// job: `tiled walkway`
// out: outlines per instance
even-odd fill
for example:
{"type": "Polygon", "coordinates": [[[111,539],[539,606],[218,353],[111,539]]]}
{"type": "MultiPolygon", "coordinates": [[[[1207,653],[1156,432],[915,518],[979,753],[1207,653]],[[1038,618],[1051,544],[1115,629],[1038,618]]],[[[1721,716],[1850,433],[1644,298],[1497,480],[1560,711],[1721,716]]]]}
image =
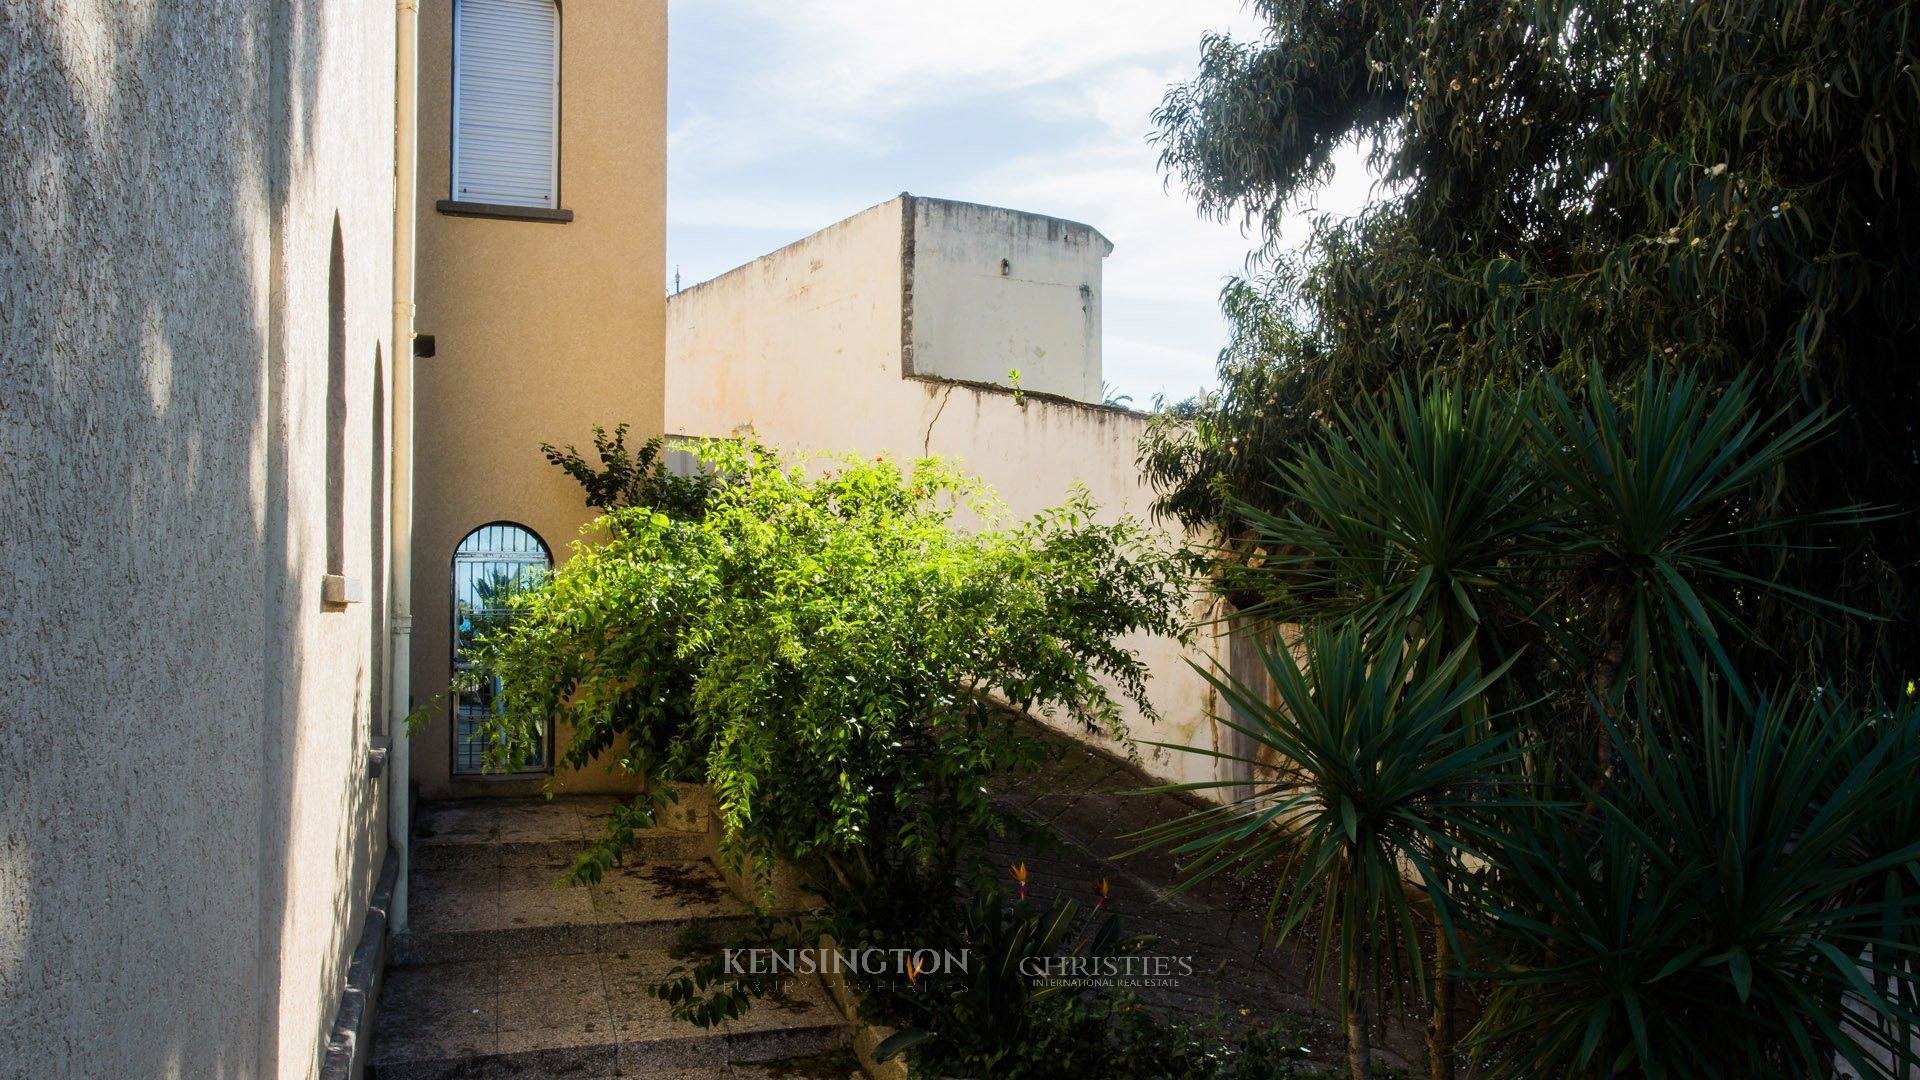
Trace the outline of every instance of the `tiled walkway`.
{"type": "Polygon", "coordinates": [[[571,798],[558,800],[495,800],[423,805],[417,821],[409,930],[396,941],[376,1020],[373,1065],[375,1080],[444,1078],[657,1076],[697,1079],[833,1074],[778,1062],[831,1050],[846,1040],[840,1016],[817,985],[795,980],[786,999],[763,1002],[740,1019],[707,1031],[675,1018],[644,990],[676,963],[673,951],[691,923],[702,922],[721,940],[749,915],[705,858],[706,834],[689,820],[642,835],[642,856],[591,887],[561,887],[554,884],[613,805],[608,799],[571,798]]]}
{"type": "MultiPolygon", "coordinates": [[[[684,808],[685,819],[641,835],[642,856],[593,887],[557,888],[554,883],[612,807],[608,798],[427,803],[418,815],[409,931],[397,940],[378,1011],[373,1074],[376,1080],[523,1076],[741,1078],[850,1075],[844,1058],[789,1061],[835,1050],[847,1037],[835,1010],[815,986],[799,983],[786,1001],[762,1002],[741,1019],[707,1032],[675,1019],[643,989],[675,962],[670,955],[691,921],[705,922],[718,940],[748,914],[707,861],[702,808],[684,808]]],[[[1026,862],[1033,895],[1065,894],[1091,903],[1096,879],[1109,881],[1110,905],[1131,930],[1157,936],[1156,953],[1191,957],[1195,973],[1174,987],[1144,990],[1147,1000],[1197,1018],[1261,1024],[1288,1013],[1311,1018],[1313,1056],[1337,1064],[1340,1040],[1329,994],[1316,1006],[1308,984],[1311,948],[1302,942],[1279,950],[1261,939],[1272,881],[1217,878],[1191,893],[1169,896],[1178,867],[1158,853],[1117,861],[1137,830],[1185,813],[1194,805],[1174,795],[1130,795],[1149,782],[1130,765],[1078,744],[1056,739],[1063,753],[1047,768],[1001,788],[1004,802],[1056,831],[1062,842],[1046,846],[999,844],[993,853],[1001,863],[1026,862]]],[[[1379,1062],[1403,1068],[1422,1057],[1418,1022],[1390,1023],[1379,1062]]]]}

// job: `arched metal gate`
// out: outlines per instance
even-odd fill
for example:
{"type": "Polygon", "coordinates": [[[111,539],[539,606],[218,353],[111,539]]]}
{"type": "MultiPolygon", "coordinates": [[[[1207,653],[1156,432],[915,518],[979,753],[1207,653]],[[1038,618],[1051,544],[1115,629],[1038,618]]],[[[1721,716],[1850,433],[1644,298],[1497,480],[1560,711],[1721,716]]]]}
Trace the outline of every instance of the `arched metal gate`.
{"type": "MultiPolygon", "coordinates": [[[[453,669],[458,677],[472,668],[466,656],[475,636],[490,626],[501,625],[509,615],[504,601],[516,591],[536,583],[552,565],[551,553],[543,541],[528,528],[508,522],[496,522],[479,527],[467,535],[457,547],[452,566],[453,669]]],[[[495,711],[496,679],[484,679],[477,690],[457,693],[454,701],[453,771],[457,776],[483,773],[486,740],[480,724],[495,711]]],[[[543,744],[535,759],[527,763],[529,770],[545,770],[549,757],[543,744]]]]}

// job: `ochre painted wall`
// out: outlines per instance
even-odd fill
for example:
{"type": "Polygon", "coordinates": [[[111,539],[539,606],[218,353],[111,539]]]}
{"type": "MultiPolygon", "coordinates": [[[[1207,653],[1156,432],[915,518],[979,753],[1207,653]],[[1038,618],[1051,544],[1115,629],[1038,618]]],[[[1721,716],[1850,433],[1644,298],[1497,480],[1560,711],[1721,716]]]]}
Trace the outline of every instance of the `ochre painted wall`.
{"type": "MultiPolygon", "coordinates": [[[[1135,464],[1144,418],[1131,412],[1026,394],[1023,405],[1007,390],[902,375],[903,299],[909,267],[904,216],[919,199],[901,198],[881,204],[721,276],[674,295],[668,305],[668,430],[689,436],[728,436],[748,427],[761,441],[787,450],[951,457],[994,488],[1017,518],[1063,503],[1075,483],[1087,485],[1108,521],[1127,513],[1145,521],[1152,497],[1135,464]]],[[[1130,641],[1152,668],[1151,698],[1163,721],[1155,727],[1128,713],[1136,738],[1212,746],[1210,687],[1186,665],[1187,650],[1171,639],[1142,637],[1130,641]]],[[[969,285],[936,279],[913,282],[914,320],[924,302],[946,311],[944,349],[953,357],[1021,347],[1019,323],[982,321],[977,345],[953,335],[964,326],[969,285]]],[[[1043,231],[1048,219],[1005,211],[957,214],[953,204],[938,203],[949,220],[974,220],[981,228],[972,238],[950,235],[941,240],[947,249],[986,252],[1003,249],[1036,222],[1043,231]]],[[[1206,758],[1149,753],[1148,767],[1181,780],[1212,777],[1206,758]]],[[[1058,329],[1043,316],[1038,324],[1050,333],[1058,329]]],[[[918,340],[917,325],[903,337],[918,340]]]]}
{"type": "Polygon", "coordinates": [[[35,1],[0,6],[0,547],[0,1077],[306,1077],[314,1075],[384,844],[384,782],[369,779],[368,747],[378,727],[391,311],[394,6],[348,0],[35,1]],[[372,602],[325,609],[330,487],[338,483],[343,570],[371,588],[372,602]],[[329,357],[338,351],[344,427],[329,454],[329,357]],[[340,273],[331,282],[336,218],[340,273]]]}
{"type": "MultiPolygon", "coordinates": [[[[453,2],[430,0],[420,10],[419,194],[417,332],[434,336],[437,355],[417,364],[416,504],[413,549],[413,691],[417,705],[444,694],[450,675],[450,563],[457,544],[474,527],[502,519],[533,528],[561,560],[590,514],[576,485],[542,458],[541,442],[588,444],[593,424],[631,423],[636,440],[660,433],[663,421],[667,7],[665,0],[566,0],[561,6],[561,205],[575,216],[564,224],[447,215],[434,207],[449,196],[453,2]]],[[[424,794],[450,793],[450,707],[443,696],[431,704],[432,723],[413,741],[412,771],[424,794]]],[[[462,784],[464,794],[526,789],[527,783],[497,778],[462,784]]],[[[596,770],[562,779],[576,790],[624,783],[596,770]]]]}

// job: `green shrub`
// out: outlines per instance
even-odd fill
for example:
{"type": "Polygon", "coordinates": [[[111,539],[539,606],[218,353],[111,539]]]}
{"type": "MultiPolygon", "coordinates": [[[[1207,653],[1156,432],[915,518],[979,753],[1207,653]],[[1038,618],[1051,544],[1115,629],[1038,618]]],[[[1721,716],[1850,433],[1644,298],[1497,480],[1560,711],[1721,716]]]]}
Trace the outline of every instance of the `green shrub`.
{"type": "Polygon", "coordinates": [[[571,444],[562,449],[552,444],[540,445],[545,458],[582,486],[587,506],[606,512],[635,507],[647,507],[676,519],[699,518],[719,481],[706,471],[682,477],[670,471],[661,457],[667,448],[664,437],[649,438],[638,450],[629,450],[625,444],[630,425],[621,422],[610,437],[603,426],[595,425],[593,432],[598,463],[591,462],[571,444]]]}
{"type": "MultiPolygon", "coordinates": [[[[558,719],[573,731],[559,759],[574,768],[600,761],[653,782],[683,778],[713,785],[729,857],[780,856],[798,863],[824,885],[859,878],[940,895],[968,870],[981,842],[1005,828],[983,779],[1031,761],[1035,751],[1014,727],[1021,712],[1050,713],[1124,740],[1121,700],[1152,717],[1142,662],[1120,640],[1136,632],[1180,636],[1187,587],[1175,563],[1132,521],[1100,525],[1085,494],[1032,520],[1010,525],[988,491],[937,460],[825,459],[819,475],[757,447],[711,441],[694,448],[706,469],[719,478],[693,519],[638,506],[611,512],[605,542],[585,542],[537,588],[515,598],[510,623],[474,643],[474,670],[499,678],[500,713],[489,724],[497,764],[511,769],[558,719]]],[[[619,855],[605,848],[587,868],[619,855]]]]}

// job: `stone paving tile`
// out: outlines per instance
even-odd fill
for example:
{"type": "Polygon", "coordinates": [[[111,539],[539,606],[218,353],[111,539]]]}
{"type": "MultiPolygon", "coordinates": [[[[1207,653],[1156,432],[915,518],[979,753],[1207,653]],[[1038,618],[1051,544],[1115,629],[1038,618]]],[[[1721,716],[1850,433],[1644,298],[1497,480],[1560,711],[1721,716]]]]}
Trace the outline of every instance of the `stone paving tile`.
{"type": "Polygon", "coordinates": [[[441,1077],[471,1074],[460,1070],[460,1063],[496,1052],[499,1037],[493,1033],[476,1034],[431,1030],[424,1030],[381,1039],[375,1046],[370,1066],[380,1080],[437,1080],[441,1077]]]}
{"type": "Polygon", "coordinates": [[[584,924],[591,920],[594,908],[590,888],[556,888],[549,886],[504,890],[498,892],[496,929],[584,924]]]}
{"type": "Polygon", "coordinates": [[[498,892],[489,890],[464,893],[445,889],[423,873],[415,878],[409,902],[409,931],[415,935],[450,934],[494,929],[498,924],[499,915],[498,892]]]}
{"type": "Polygon", "coordinates": [[[446,843],[462,841],[479,843],[486,841],[494,823],[495,813],[492,804],[477,802],[446,802],[422,805],[414,823],[415,832],[420,836],[446,843]]]}
{"type": "Polygon", "coordinates": [[[497,816],[491,836],[498,843],[550,842],[557,839],[580,840],[585,837],[585,819],[573,811],[548,811],[542,808],[517,807],[504,810],[497,816]]]}
{"type": "Polygon", "coordinates": [[[465,969],[478,968],[489,970],[485,965],[460,964],[430,971],[406,970],[395,971],[388,977],[384,991],[386,1004],[381,1010],[376,1023],[381,1036],[404,1037],[426,1031],[467,1036],[489,1035],[496,1030],[496,993],[490,977],[469,975],[465,969]]]}
{"type": "Polygon", "coordinates": [[[663,1072],[673,1068],[707,1068],[725,1066],[727,1059],[727,1045],[723,1033],[705,1031],[672,1016],[666,1003],[642,994],[621,994],[613,999],[613,1017],[618,1045],[619,1062],[622,1070],[663,1072]]]}
{"type": "Polygon", "coordinates": [[[818,980],[810,976],[788,979],[778,991],[755,1002],[744,1016],[728,1021],[723,1025],[728,1034],[744,1034],[804,1025],[839,1024],[840,1018],[838,1012],[818,980]]]}
{"type": "MultiPolygon", "coordinates": [[[[374,1058],[378,1077],[442,1080],[449,1078],[658,1076],[734,1080],[733,1063],[815,1053],[845,1042],[845,1029],[822,989],[810,981],[779,1001],[761,1002],[747,1018],[709,1031],[672,1018],[669,1006],[645,992],[674,966],[690,921],[709,921],[711,940],[727,940],[751,916],[704,857],[705,834],[655,833],[642,857],[591,886],[554,887],[615,800],[604,800],[511,800],[424,805],[417,819],[426,825],[417,843],[410,930],[396,951],[379,1007],[374,1058]]],[[[756,1070],[739,1074],[753,1080],[782,1074],[756,1070]]]]}
{"type": "Polygon", "coordinates": [[[410,880],[416,891],[428,894],[434,898],[447,898],[484,893],[489,894],[498,892],[501,886],[501,867],[495,860],[472,860],[454,865],[415,871],[410,880]]]}
{"type": "MultiPolygon", "coordinates": [[[[596,947],[609,956],[624,953],[635,956],[651,952],[665,953],[675,948],[681,939],[684,924],[675,922],[656,921],[652,922],[617,922],[596,924],[594,928],[596,947]]],[[[704,920],[713,927],[712,936],[717,939],[725,939],[747,923],[744,917],[704,920]]]]}
{"type": "Polygon", "coordinates": [[[586,887],[566,884],[561,879],[574,866],[572,857],[555,858],[536,851],[522,854],[504,860],[497,870],[499,887],[503,890],[540,889],[576,890],[586,895],[586,887]]]}
{"type": "Polygon", "coordinates": [[[570,1029],[554,1028],[501,1033],[496,1039],[490,1068],[479,1073],[506,1076],[552,1078],[597,1078],[618,1075],[617,1048],[601,1034],[584,1036],[570,1029]]]}
{"type": "Polygon", "coordinates": [[[611,1029],[612,1017],[607,993],[597,980],[587,985],[576,984],[539,990],[506,992],[497,995],[494,1008],[500,1032],[515,1031],[538,1027],[598,1029],[603,1032],[611,1029]]]}
{"type": "Polygon", "coordinates": [[[737,1063],[730,1066],[729,1080],[783,1080],[803,1078],[810,1080],[821,1080],[826,1077],[844,1077],[848,1080],[863,1080],[865,1075],[856,1063],[850,1064],[840,1063],[836,1069],[832,1064],[808,1062],[798,1066],[775,1063],[737,1063]]]}
{"type": "Polygon", "coordinates": [[[867,1077],[858,1064],[847,1061],[814,1061],[810,1060],[799,1063],[781,1063],[777,1061],[755,1065],[736,1063],[728,1074],[731,1080],[815,1080],[844,1077],[848,1080],[863,1080],[867,1077]]]}
{"type": "Polygon", "coordinates": [[[659,981],[677,967],[690,966],[691,961],[683,961],[671,955],[664,949],[650,949],[637,952],[614,952],[601,954],[602,969],[610,994],[644,994],[645,988],[659,981]]]}
{"type": "Polygon", "coordinates": [[[603,959],[597,952],[584,951],[498,960],[494,961],[498,990],[504,994],[562,991],[571,987],[604,985],[603,959]]]}
{"type": "Polygon", "coordinates": [[[691,1077],[732,1077],[726,1059],[724,1039],[697,1041],[680,1040],[663,1042],[637,1037],[630,1041],[625,1034],[616,1049],[618,1076],[627,1077],[670,1078],[691,1077]]]}
{"type": "Polygon", "coordinates": [[[591,888],[592,900],[590,920],[600,923],[644,922],[722,916],[747,916],[752,910],[729,893],[716,870],[708,863],[655,863],[643,866],[616,868],[591,888]]]}

